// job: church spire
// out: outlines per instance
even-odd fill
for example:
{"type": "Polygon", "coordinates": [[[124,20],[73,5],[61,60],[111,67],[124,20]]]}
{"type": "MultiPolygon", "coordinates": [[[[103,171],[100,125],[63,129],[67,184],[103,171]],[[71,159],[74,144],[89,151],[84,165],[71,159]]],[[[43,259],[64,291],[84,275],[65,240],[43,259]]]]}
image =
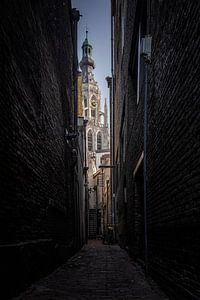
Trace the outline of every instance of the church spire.
{"type": "Polygon", "coordinates": [[[86,37],[83,43],[82,48],[82,56],[85,57],[91,57],[92,55],[92,49],[93,49],[91,45],[88,40],[88,31],[86,28],[86,37]]]}
{"type": "Polygon", "coordinates": [[[91,79],[92,81],[92,72],[95,67],[94,61],[92,58],[92,49],[93,49],[91,44],[89,43],[88,38],[88,31],[86,28],[86,36],[84,41],[82,45],[82,59],[80,63],[80,67],[82,71],[83,75],[83,82],[89,82],[90,80],[91,79]],[[89,78],[90,76],[90,79],[89,78]]]}

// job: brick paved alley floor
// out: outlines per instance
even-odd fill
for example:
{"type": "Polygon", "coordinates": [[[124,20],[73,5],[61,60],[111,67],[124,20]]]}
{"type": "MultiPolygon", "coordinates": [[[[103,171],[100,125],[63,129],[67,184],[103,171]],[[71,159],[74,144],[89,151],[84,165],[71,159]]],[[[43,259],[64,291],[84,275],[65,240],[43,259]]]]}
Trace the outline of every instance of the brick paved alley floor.
{"type": "Polygon", "coordinates": [[[56,299],[61,300],[93,299],[97,300],[106,299],[136,300],[140,299],[149,300],[159,300],[168,299],[158,288],[153,281],[146,281],[143,271],[137,264],[132,262],[125,251],[116,245],[103,245],[101,241],[93,241],[86,245],[74,256],[64,264],[52,273],[39,281],[33,285],[17,298],[13,298],[16,300],[52,300],[56,299]]]}

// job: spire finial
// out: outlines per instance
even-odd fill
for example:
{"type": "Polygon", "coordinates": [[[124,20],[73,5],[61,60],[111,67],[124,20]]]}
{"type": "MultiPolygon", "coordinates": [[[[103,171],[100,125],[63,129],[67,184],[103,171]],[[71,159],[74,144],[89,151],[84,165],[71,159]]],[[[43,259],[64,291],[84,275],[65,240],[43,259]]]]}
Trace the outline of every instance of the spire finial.
{"type": "Polygon", "coordinates": [[[86,24],[86,40],[88,37],[88,28],[86,24]]]}

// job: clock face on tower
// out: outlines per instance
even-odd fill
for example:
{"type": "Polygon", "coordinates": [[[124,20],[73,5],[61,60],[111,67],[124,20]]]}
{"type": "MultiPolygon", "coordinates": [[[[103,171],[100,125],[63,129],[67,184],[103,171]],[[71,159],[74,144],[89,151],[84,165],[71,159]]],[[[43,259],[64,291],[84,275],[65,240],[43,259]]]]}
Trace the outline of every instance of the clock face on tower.
{"type": "Polygon", "coordinates": [[[96,106],[96,99],[94,98],[92,98],[90,103],[91,103],[92,108],[95,108],[96,106]]]}

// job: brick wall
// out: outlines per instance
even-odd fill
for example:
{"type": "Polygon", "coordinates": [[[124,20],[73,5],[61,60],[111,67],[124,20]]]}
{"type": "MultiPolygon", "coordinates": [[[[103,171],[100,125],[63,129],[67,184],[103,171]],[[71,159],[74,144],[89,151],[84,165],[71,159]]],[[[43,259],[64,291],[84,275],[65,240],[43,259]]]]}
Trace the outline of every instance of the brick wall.
{"type": "Polygon", "coordinates": [[[75,194],[73,160],[71,152],[71,145],[66,143],[64,136],[66,127],[68,129],[73,120],[73,56],[71,8],[70,1],[60,1],[56,0],[42,1],[1,1],[1,9],[1,42],[3,46],[1,58],[3,69],[1,73],[1,80],[0,125],[1,129],[0,144],[1,153],[0,168],[1,193],[0,212],[0,248],[1,270],[5,279],[5,294],[4,299],[14,292],[23,288],[28,283],[50,270],[73,253],[77,244],[74,240],[75,230],[75,219],[77,207],[74,203],[75,194]]]}
{"type": "Polygon", "coordinates": [[[200,260],[198,253],[200,252],[200,237],[199,232],[200,224],[199,220],[200,212],[199,198],[200,194],[199,175],[200,152],[199,148],[200,144],[199,133],[200,128],[198,119],[200,87],[198,78],[200,57],[198,49],[199,39],[198,31],[200,7],[199,3],[191,1],[162,2],[158,6],[156,1],[152,1],[152,13],[153,59],[150,69],[149,130],[148,204],[149,248],[150,267],[163,283],[167,281],[170,287],[175,285],[175,293],[177,300],[182,295],[188,299],[190,293],[199,298],[200,280],[200,274],[199,270],[200,260]]]}
{"type": "MultiPolygon", "coordinates": [[[[199,168],[200,155],[199,150],[199,97],[200,93],[198,72],[200,57],[198,49],[199,39],[198,35],[200,4],[196,1],[153,1],[151,3],[151,17],[150,32],[152,36],[152,62],[149,67],[148,76],[149,80],[148,111],[147,176],[147,218],[148,240],[148,259],[150,275],[154,276],[174,299],[198,299],[200,287],[199,258],[200,247],[199,222],[200,211],[199,202],[200,190],[199,179],[200,175],[199,168]]],[[[116,193],[118,195],[119,223],[124,221],[123,186],[123,177],[126,176],[126,181],[128,206],[127,229],[120,223],[119,228],[123,228],[127,244],[132,255],[143,260],[141,245],[141,240],[145,238],[142,228],[142,209],[143,203],[138,201],[137,182],[134,173],[143,149],[143,118],[144,86],[142,90],[140,99],[137,105],[137,70],[134,66],[134,62],[137,58],[137,31],[139,20],[139,16],[143,14],[141,19],[145,19],[145,1],[127,1],[125,20],[125,45],[122,52],[121,65],[115,69],[116,85],[121,87],[121,94],[116,90],[117,104],[123,108],[123,99],[125,99],[125,117],[118,119],[117,129],[126,121],[126,162],[119,161],[121,166],[120,179],[116,193]]],[[[115,24],[119,21],[119,11],[115,15],[115,24]]],[[[115,25],[115,35],[120,35],[119,31],[115,25]]],[[[119,9],[121,1],[117,1],[119,9]]],[[[119,139],[120,133],[119,129],[117,133],[119,139]]],[[[119,107],[116,111],[120,111],[119,107]]]]}

